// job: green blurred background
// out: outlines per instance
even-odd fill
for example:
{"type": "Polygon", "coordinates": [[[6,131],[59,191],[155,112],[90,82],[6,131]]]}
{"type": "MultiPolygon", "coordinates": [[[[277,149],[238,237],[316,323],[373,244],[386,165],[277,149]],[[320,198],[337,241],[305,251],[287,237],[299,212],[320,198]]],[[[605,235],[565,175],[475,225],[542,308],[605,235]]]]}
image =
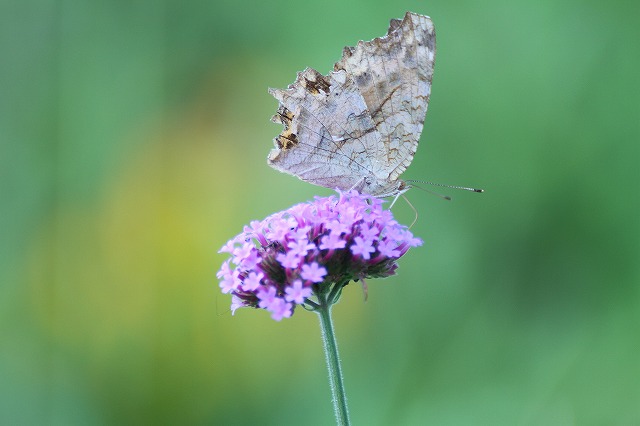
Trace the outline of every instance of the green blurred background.
{"type": "MultiPolygon", "coordinates": [[[[268,122],[278,103],[267,94],[267,87],[286,87],[306,65],[327,73],[346,45],[385,34],[389,19],[410,10],[432,16],[438,32],[438,54],[431,103],[420,148],[405,177],[486,188],[485,195],[449,191],[455,200],[449,203],[415,189],[407,195],[421,214],[412,231],[426,242],[403,258],[397,277],[369,281],[369,300],[365,304],[359,286],[349,286],[334,312],[353,424],[364,425],[639,425],[640,421],[640,225],[639,218],[640,100],[640,3],[628,1],[342,1],[295,3],[283,1],[7,1],[0,4],[0,425],[86,425],[143,424],[236,425],[334,424],[317,318],[301,309],[293,318],[276,324],[265,311],[241,310],[230,316],[230,296],[220,294],[214,274],[224,258],[216,250],[250,221],[314,197],[332,193],[270,169],[264,159],[281,127],[268,122]]],[[[414,213],[401,201],[393,209],[399,220],[410,224],[414,213]]]]}

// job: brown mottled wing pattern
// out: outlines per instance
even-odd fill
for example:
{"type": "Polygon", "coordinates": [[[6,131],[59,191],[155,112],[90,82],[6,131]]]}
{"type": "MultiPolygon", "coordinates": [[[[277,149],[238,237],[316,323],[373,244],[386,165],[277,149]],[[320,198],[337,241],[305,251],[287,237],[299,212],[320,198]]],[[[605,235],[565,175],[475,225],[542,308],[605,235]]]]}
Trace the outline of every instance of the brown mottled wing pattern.
{"type": "Polygon", "coordinates": [[[378,142],[375,133],[375,126],[353,80],[348,78],[344,71],[331,73],[326,78],[313,69],[308,68],[299,74],[295,82],[287,90],[271,89],[270,93],[280,102],[279,110],[272,120],[283,124],[285,129],[274,141],[277,147],[271,151],[268,159],[270,164],[279,170],[295,175],[306,181],[330,188],[348,189],[356,185],[362,176],[366,176],[373,167],[368,153],[373,150],[378,142]]]}
{"type": "Polygon", "coordinates": [[[345,48],[342,58],[327,77],[309,68],[298,74],[296,81],[285,90],[273,89],[269,91],[281,103],[273,121],[284,124],[284,131],[274,140],[276,147],[269,154],[269,164],[277,169],[318,185],[345,190],[358,186],[362,191],[381,196],[394,195],[398,192],[398,179],[413,159],[422,130],[431,88],[435,51],[435,32],[430,18],[408,12],[402,20],[392,20],[386,36],[345,48]],[[368,189],[361,186],[365,179],[372,184],[368,189]]]}

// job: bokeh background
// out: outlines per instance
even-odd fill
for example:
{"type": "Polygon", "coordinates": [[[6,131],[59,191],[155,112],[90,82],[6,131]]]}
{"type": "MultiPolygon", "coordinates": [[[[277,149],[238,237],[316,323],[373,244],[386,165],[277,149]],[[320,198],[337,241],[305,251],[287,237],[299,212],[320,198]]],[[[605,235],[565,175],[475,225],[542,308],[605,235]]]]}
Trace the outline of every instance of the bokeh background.
{"type": "MultiPolygon", "coordinates": [[[[120,424],[241,425],[334,424],[317,318],[301,309],[294,317],[276,324],[265,311],[229,311],[230,296],[220,294],[214,274],[224,257],[215,252],[246,223],[319,195],[332,193],[270,169],[264,159],[281,127],[268,122],[278,103],[267,94],[267,87],[286,87],[306,65],[328,73],[344,46],[385,34],[389,19],[410,10],[432,16],[439,38],[432,98],[420,147],[405,177],[486,188],[485,195],[447,191],[455,199],[448,203],[416,189],[407,194],[420,216],[412,230],[426,242],[403,258],[397,277],[370,281],[368,302],[357,285],[349,286],[334,312],[353,424],[366,425],[640,425],[640,204],[638,163],[640,159],[639,3],[628,1],[341,1],[295,3],[284,1],[7,1],[0,4],[0,425],[101,425],[120,424]]],[[[415,215],[404,202],[394,207],[396,218],[409,224],[415,215]]]]}

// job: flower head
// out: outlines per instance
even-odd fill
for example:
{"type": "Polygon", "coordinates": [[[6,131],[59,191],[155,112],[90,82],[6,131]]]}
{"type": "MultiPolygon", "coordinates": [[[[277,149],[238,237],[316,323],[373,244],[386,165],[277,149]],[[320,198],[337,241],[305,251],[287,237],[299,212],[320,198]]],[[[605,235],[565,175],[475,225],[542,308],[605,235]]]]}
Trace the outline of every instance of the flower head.
{"type": "Polygon", "coordinates": [[[352,280],[389,276],[394,274],[397,267],[396,260],[406,253],[409,248],[421,245],[423,241],[414,237],[408,229],[394,220],[390,211],[384,210],[380,199],[353,191],[329,197],[316,197],[314,201],[296,205],[284,211],[272,215],[261,221],[254,221],[244,228],[244,232],[227,242],[219,252],[230,253],[231,258],[225,261],[217,274],[222,292],[232,294],[232,312],[241,307],[261,308],[270,312],[274,320],[291,317],[296,306],[308,303],[312,294],[334,285],[344,286],[352,280]]]}

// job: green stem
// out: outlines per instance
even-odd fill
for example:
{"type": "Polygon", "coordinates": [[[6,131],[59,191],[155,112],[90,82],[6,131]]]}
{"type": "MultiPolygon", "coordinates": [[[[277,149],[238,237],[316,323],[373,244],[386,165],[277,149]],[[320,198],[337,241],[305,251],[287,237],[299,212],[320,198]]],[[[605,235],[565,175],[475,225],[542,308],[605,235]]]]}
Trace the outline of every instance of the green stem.
{"type": "Polygon", "coordinates": [[[327,293],[317,294],[319,307],[315,311],[319,314],[322,333],[323,343],[327,364],[332,394],[332,400],[338,426],[346,426],[350,425],[348,413],[348,409],[339,358],[337,344],[332,323],[331,314],[332,301],[328,297],[327,293]]]}

